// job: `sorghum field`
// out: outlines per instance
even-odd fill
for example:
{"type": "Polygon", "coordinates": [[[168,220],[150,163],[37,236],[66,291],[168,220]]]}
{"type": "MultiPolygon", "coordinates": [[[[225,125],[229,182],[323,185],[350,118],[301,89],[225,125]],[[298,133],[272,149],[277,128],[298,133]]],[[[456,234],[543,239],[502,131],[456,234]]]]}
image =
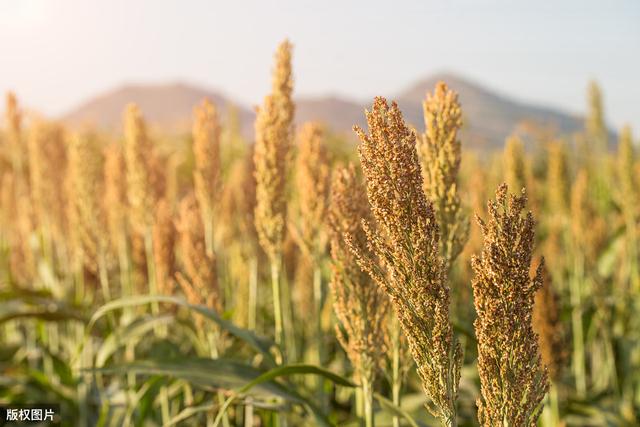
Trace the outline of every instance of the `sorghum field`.
{"type": "Polygon", "coordinates": [[[219,114],[221,107],[206,100],[194,107],[191,135],[175,139],[151,133],[142,110],[132,104],[123,109],[121,132],[110,134],[89,129],[73,129],[28,115],[17,98],[8,93],[0,149],[0,404],[59,403],[63,425],[74,426],[469,426],[640,426],[640,169],[630,128],[620,129],[614,141],[604,124],[601,89],[593,82],[587,90],[588,113],[582,132],[568,137],[545,132],[531,133],[536,149],[527,151],[521,136],[508,137],[502,153],[480,153],[467,149],[459,134],[465,113],[454,88],[441,81],[424,97],[424,123],[407,123],[396,103],[375,97],[365,113],[367,127],[354,129],[354,140],[338,138],[317,122],[294,127],[292,45],[286,40],[275,50],[271,91],[258,109],[253,140],[241,137],[236,119],[219,114]]]}

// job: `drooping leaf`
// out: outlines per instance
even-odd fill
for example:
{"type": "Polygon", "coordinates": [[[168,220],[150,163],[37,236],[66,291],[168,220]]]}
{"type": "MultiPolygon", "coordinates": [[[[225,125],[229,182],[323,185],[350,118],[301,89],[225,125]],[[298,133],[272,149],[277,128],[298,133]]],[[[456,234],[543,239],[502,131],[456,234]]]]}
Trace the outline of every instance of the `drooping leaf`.
{"type": "MultiPolygon", "coordinates": [[[[235,391],[235,394],[230,396],[224,403],[218,414],[214,426],[217,426],[226,410],[235,399],[239,395],[245,394],[255,387],[259,386],[264,383],[280,377],[287,377],[293,375],[315,375],[323,377],[339,385],[350,387],[356,386],[347,379],[322,368],[312,365],[296,364],[277,367],[263,374],[235,391]]],[[[314,416],[318,425],[329,426],[331,424],[324,414],[311,400],[305,399],[297,393],[303,404],[314,416]]]]}
{"type": "MultiPolygon", "coordinates": [[[[184,380],[195,386],[208,390],[220,389],[231,390],[238,389],[251,382],[265,373],[265,371],[235,360],[223,359],[189,358],[182,358],[169,360],[145,360],[104,368],[97,368],[92,371],[108,374],[125,374],[129,372],[150,375],[163,375],[184,380]]],[[[258,385],[255,391],[256,396],[279,397],[295,403],[303,403],[299,396],[291,393],[279,383],[272,381],[265,381],[258,385]]]]}
{"type": "Polygon", "coordinates": [[[76,308],[70,306],[61,301],[46,298],[34,297],[27,298],[17,298],[5,300],[0,300],[0,323],[20,318],[34,318],[46,321],[63,321],[74,320],[82,322],[86,322],[86,318],[82,312],[76,308]]]}
{"type": "Polygon", "coordinates": [[[140,337],[144,336],[158,325],[171,323],[173,320],[173,315],[163,315],[161,316],[151,316],[139,318],[135,320],[131,323],[121,328],[114,330],[104,341],[98,350],[96,356],[95,367],[102,367],[106,362],[118,349],[135,341],[140,337]]]}
{"type": "Polygon", "coordinates": [[[382,408],[389,412],[394,416],[402,418],[406,420],[410,426],[415,427],[421,427],[419,423],[413,419],[410,414],[401,408],[396,405],[390,400],[383,396],[377,393],[374,393],[374,397],[380,404],[382,408]]]}
{"type": "Polygon", "coordinates": [[[269,350],[275,345],[272,341],[264,337],[260,337],[250,330],[242,328],[223,318],[214,310],[204,306],[189,304],[183,299],[174,297],[157,295],[140,296],[123,298],[109,302],[98,309],[91,318],[87,330],[88,332],[101,317],[114,310],[133,306],[146,305],[155,302],[160,302],[169,303],[181,306],[198,313],[217,324],[224,330],[246,343],[255,350],[262,354],[268,364],[272,366],[277,365],[269,350]]]}

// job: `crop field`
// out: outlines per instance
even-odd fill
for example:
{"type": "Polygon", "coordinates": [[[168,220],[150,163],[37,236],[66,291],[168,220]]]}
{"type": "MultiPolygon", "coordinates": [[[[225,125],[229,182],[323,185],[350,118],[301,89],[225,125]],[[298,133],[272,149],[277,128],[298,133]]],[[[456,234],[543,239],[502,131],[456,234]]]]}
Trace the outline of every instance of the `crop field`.
{"type": "Polygon", "coordinates": [[[296,125],[295,71],[292,66],[293,45],[285,39],[274,51],[270,89],[257,109],[250,137],[243,131],[235,109],[205,98],[193,108],[189,134],[164,133],[149,125],[143,107],[122,104],[122,122],[115,130],[71,126],[32,114],[12,92],[6,95],[5,121],[0,131],[0,405],[58,404],[60,426],[201,426],[214,427],[381,426],[640,426],[640,160],[631,127],[611,130],[605,125],[602,89],[593,81],[586,87],[586,116],[580,129],[570,134],[532,125],[516,129],[500,150],[480,150],[465,143],[466,114],[455,85],[441,80],[423,94],[423,121],[411,122],[393,99],[372,98],[352,132],[338,134],[319,120],[296,125]]]}

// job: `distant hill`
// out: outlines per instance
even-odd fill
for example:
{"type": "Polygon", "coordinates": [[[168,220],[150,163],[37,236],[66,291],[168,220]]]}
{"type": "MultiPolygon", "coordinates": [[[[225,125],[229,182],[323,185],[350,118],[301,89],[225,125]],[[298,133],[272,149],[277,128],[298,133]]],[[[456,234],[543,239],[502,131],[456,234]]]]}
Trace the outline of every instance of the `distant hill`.
{"type": "Polygon", "coordinates": [[[419,130],[424,128],[422,104],[427,92],[431,92],[438,81],[445,81],[449,87],[458,92],[463,112],[463,139],[471,145],[476,145],[494,147],[502,147],[505,138],[515,130],[520,124],[527,122],[543,127],[556,129],[560,134],[569,134],[581,130],[583,126],[583,119],[554,109],[522,102],[489,90],[481,85],[462,78],[454,74],[438,74],[413,84],[399,94],[395,98],[405,115],[406,120],[416,125],[419,130]]]}
{"type": "MultiPolygon", "coordinates": [[[[469,146],[493,149],[502,147],[505,138],[524,122],[555,129],[562,134],[569,134],[582,129],[582,118],[553,109],[526,103],[495,92],[454,74],[438,74],[414,83],[398,94],[387,95],[388,99],[397,100],[407,120],[419,130],[423,130],[422,103],[428,91],[432,91],[436,83],[442,80],[459,93],[464,115],[463,142],[469,146]]],[[[165,130],[179,132],[188,131],[193,109],[203,98],[208,97],[224,111],[227,105],[233,104],[237,107],[243,132],[248,138],[252,138],[254,113],[251,109],[239,105],[221,94],[199,87],[182,83],[162,85],[127,85],[90,99],[62,117],[63,121],[73,126],[88,124],[107,129],[120,129],[122,121],[122,113],[127,102],[136,102],[152,126],[165,130]]],[[[313,120],[323,121],[333,131],[353,136],[351,129],[354,124],[364,125],[364,109],[370,106],[372,100],[355,100],[339,96],[321,97],[297,97],[296,102],[296,123],[313,120]]]]}
{"type": "MultiPolygon", "coordinates": [[[[123,113],[126,105],[131,102],[137,103],[145,117],[152,126],[168,131],[184,131],[189,129],[193,110],[203,99],[208,98],[218,106],[223,114],[230,102],[226,97],[218,93],[199,87],[183,83],[171,84],[148,84],[126,85],[109,92],[97,96],[83,103],[62,117],[62,121],[73,126],[84,125],[90,125],[109,130],[122,128],[123,113]]],[[[244,124],[250,124],[253,119],[253,114],[244,108],[238,108],[240,121],[244,124]]]]}
{"type": "Polygon", "coordinates": [[[313,120],[323,123],[336,132],[352,134],[351,130],[355,123],[362,126],[365,122],[364,113],[366,103],[354,101],[335,96],[317,98],[301,97],[296,99],[296,121],[298,124],[313,120]]]}

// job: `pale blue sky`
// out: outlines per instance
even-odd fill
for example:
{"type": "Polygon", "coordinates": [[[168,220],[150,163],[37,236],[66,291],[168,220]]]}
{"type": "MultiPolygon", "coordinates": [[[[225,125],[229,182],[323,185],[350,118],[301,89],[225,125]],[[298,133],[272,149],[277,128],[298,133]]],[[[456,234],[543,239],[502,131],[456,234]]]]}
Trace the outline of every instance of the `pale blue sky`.
{"type": "Polygon", "coordinates": [[[288,36],[295,45],[296,92],[300,94],[342,94],[365,99],[377,94],[393,95],[415,80],[441,70],[453,71],[524,100],[579,113],[584,110],[584,93],[588,79],[596,78],[604,89],[608,119],[617,126],[629,121],[640,134],[640,0],[526,1],[502,0],[376,1],[292,0],[272,1],[118,0],[102,1],[76,0],[0,0],[0,91],[15,90],[25,103],[49,114],[61,114],[89,96],[127,82],[161,82],[178,80],[202,84],[223,92],[247,105],[257,104],[268,89],[272,52],[279,41],[288,36]]]}

